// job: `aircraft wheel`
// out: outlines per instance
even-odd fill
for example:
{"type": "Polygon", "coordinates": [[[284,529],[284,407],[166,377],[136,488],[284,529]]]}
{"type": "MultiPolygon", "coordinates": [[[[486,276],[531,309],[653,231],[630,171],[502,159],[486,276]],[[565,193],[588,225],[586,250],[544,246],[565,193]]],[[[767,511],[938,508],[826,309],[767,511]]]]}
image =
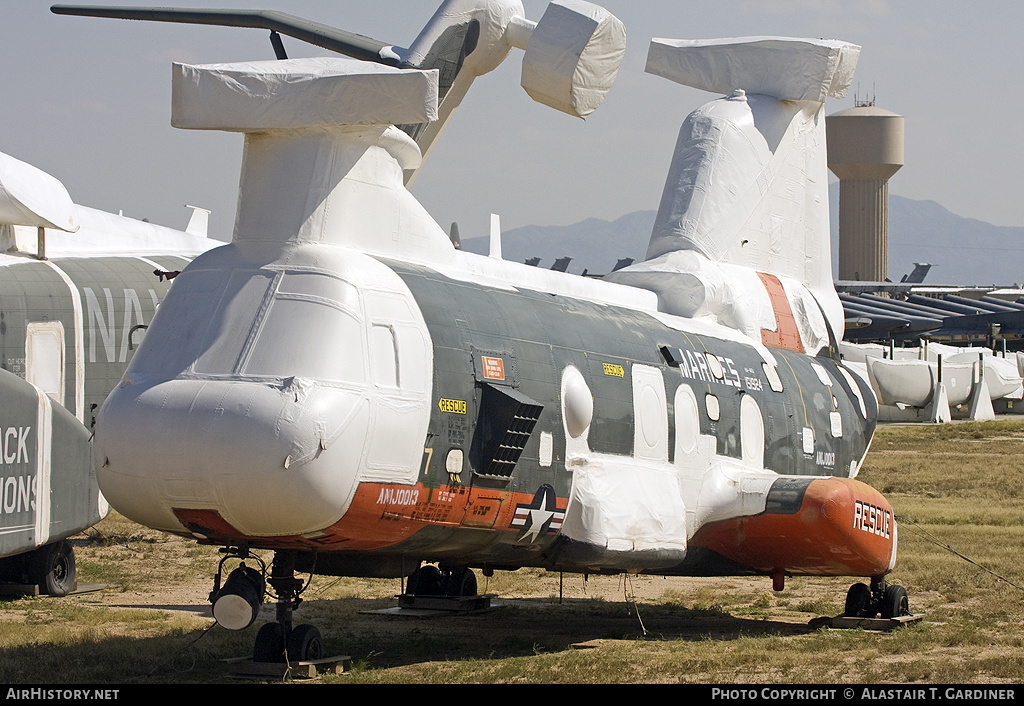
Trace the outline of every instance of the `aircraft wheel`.
{"type": "Polygon", "coordinates": [[[447,578],[445,589],[445,594],[449,596],[460,597],[469,597],[477,595],[477,581],[474,573],[471,569],[465,568],[453,570],[447,578]]]}
{"type": "Polygon", "coordinates": [[[38,548],[32,558],[31,572],[30,577],[32,583],[39,585],[46,594],[58,597],[62,597],[74,590],[76,579],[76,565],[73,548],[69,542],[63,540],[38,548]]]}
{"type": "Polygon", "coordinates": [[[253,656],[253,662],[264,663],[277,663],[284,662],[285,645],[281,623],[273,622],[264,624],[258,632],[255,640],[253,656]]]}
{"type": "Polygon", "coordinates": [[[303,624],[294,628],[288,638],[287,650],[289,661],[295,662],[310,661],[321,659],[324,655],[323,641],[320,632],[314,625],[303,624]]]}
{"type": "Polygon", "coordinates": [[[880,612],[883,618],[893,618],[903,616],[910,615],[908,596],[906,589],[898,585],[887,586],[883,595],[880,612]]]}
{"type": "Polygon", "coordinates": [[[427,565],[417,568],[409,577],[406,591],[408,595],[423,596],[434,596],[443,594],[444,582],[442,575],[438,567],[431,565],[427,565]]]}
{"type": "Polygon", "coordinates": [[[874,614],[871,608],[871,591],[868,585],[861,583],[855,583],[849,588],[846,598],[844,616],[853,617],[870,617],[874,614]]]}

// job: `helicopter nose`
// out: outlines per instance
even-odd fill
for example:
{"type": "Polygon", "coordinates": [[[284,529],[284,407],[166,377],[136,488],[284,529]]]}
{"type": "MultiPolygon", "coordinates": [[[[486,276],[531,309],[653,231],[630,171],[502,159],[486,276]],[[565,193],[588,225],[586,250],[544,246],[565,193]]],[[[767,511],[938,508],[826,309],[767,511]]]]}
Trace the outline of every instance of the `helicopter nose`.
{"type": "Polygon", "coordinates": [[[311,381],[292,379],[280,388],[257,382],[176,379],[147,387],[125,380],[111,393],[96,420],[95,457],[98,483],[113,507],[136,522],[170,532],[199,531],[182,517],[214,517],[220,532],[238,535],[221,537],[226,541],[257,537],[303,535],[329,526],[344,514],[353,493],[369,415],[368,402],[360,392],[321,387],[311,381]]]}

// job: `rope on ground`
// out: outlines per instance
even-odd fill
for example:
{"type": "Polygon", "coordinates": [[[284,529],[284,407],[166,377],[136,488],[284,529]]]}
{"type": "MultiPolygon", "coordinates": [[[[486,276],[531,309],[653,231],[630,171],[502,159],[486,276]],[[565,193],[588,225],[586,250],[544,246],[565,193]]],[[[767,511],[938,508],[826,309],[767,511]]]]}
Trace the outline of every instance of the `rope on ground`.
{"type": "Polygon", "coordinates": [[[633,589],[632,575],[625,573],[624,576],[623,586],[624,590],[624,598],[627,602],[632,604],[637,616],[643,635],[646,636],[647,632],[640,615],[639,608],[636,598],[636,593],[633,589]],[[627,589],[627,583],[628,585],[628,592],[627,589]]]}
{"type": "Polygon", "coordinates": [[[1024,587],[1006,578],[955,550],[949,545],[944,543],[936,537],[925,530],[919,525],[915,523],[907,517],[897,516],[896,520],[901,523],[909,524],[910,528],[934,544],[943,548],[958,557],[1019,590],[1024,591],[1024,587]]]}

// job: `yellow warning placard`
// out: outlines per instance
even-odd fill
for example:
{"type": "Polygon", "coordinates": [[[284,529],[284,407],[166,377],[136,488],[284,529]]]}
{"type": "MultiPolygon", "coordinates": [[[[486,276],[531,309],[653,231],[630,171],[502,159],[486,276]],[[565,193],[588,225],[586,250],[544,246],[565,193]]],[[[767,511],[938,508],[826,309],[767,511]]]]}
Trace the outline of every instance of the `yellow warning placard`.
{"type": "Polygon", "coordinates": [[[458,414],[466,414],[467,410],[466,401],[462,400],[450,399],[441,398],[438,403],[439,409],[443,412],[458,414]]]}

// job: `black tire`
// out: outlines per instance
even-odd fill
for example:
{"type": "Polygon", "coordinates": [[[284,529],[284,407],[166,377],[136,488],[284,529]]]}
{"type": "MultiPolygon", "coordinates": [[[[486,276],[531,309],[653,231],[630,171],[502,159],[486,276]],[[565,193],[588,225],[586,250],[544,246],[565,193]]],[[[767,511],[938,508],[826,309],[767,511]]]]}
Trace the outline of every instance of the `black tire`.
{"type": "Polygon", "coordinates": [[[303,624],[294,628],[288,638],[287,650],[289,662],[295,662],[312,661],[320,659],[324,656],[323,642],[320,632],[314,625],[303,624]]]}
{"type": "Polygon", "coordinates": [[[252,661],[260,663],[284,663],[285,643],[283,636],[283,629],[279,622],[265,623],[258,632],[255,641],[252,661]]]}
{"type": "Polygon", "coordinates": [[[886,588],[883,595],[880,611],[882,617],[888,619],[910,615],[908,596],[906,589],[898,585],[893,585],[886,588]]]}
{"type": "Polygon", "coordinates": [[[855,583],[849,588],[846,598],[844,616],[861,618],[872,617],[874,612],[871,608],[871,589],[866,584],[860,583],[855,583]]]}
{"type": "Polygon", "coordinates": [[[438,567],[431,565],[427,565],[417,568],[408,578],[406,593],[409,595],[420,596],[432,596],[443,595],[444,591],[445,582],[438,567]]]}
{"type": "Polygon", "coordinates": [[[62,597],[67,595],[75,589],[76,583],[76,565],[73,548],[69,542],[62,540],[39,548],[35,551],[31,561],[30,574],[30,581],[39,586],[41,591],[47,595],[62,597]]]}
{"type": "Polygon", "coordinates": [[[477,595],[477,583],[475,575],[473,571],[467,568],[453,570],[447,578],[445,588],[445,594],[454,597],[471,597],[477,595]]]}

